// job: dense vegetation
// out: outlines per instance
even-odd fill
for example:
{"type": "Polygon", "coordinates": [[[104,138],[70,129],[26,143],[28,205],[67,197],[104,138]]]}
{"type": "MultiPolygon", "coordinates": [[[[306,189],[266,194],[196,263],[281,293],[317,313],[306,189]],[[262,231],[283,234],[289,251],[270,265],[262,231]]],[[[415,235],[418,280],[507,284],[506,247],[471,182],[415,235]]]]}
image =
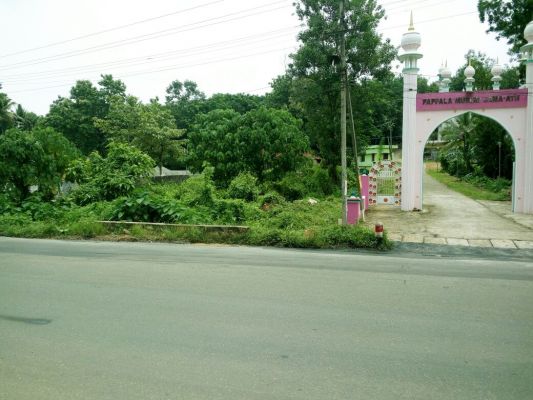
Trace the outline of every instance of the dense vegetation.
{"type": "MultiPolygon", "coordinates": [[[[393,142],[399,145],[401,136],[402,77],[392,73],[390,64],[396,58],[396,49],[375,30],[385,12],[374,0],[347,2],[344,21],[341,27],[338,0],[300,0],[296,4],[296,13],[305,26],[298,36],[301,44],[284,74],[273,79],[271,92],[264,96],[220,93],[207,97],[195,82],[175,80],[169,84],[163,104],[156,98],[145,104],[128,92],[125,83],[105,74],[97,84],[84,80],[77,81],[68,95],[54,100],[46,116],[38,116],[13,103],[5,93],[0,93],[0,235],[96,237],[109,233],[98,220],[119,220],[192,224],[248,225],[250,230],[236,234],[213,234],[193,228],[161,234],[168,240],[212,240],[241,243],[306,247],[351,246],[374,247],[377,243],[369,229],[340,227],[336,224],[340,213],[339,186],[339,75],[338,54],[340,33],[347,29],[346,53],[348,65],[349,97],[354,100],[350,108],[353,113],[353,137],[357,137],[358,146],[351,154],[352,161],[370,144],[393,142]],[[151,178],[155,167],[162,171],[163,166],[172,169],[188,169],[197,175],[180,184],[155,184],[151,178]],[[318,199],[317,205],[308,201],[309,196],[318,199]]],[[[467,115],[446,125],[444,129],[448,145],[442,156],[442,166],[453,175],[481,180],[485,177],[511,177],[512,145],[501,128],[490,122],[467,115]],[[500,166],[494,164],[495,142],[502,155],[500,166]]],[[[476,83],[480,89],[490,87],[489,69],[494,61],[472,51],[467,56],[477,69],[476,83]]],[[[506,67],[502,87],[518,86],[521,70],[506,67]]],[[[138,227],[119,233],[130,237],[153,238],[154,232],[138,227]]],[[[500,22],[491,17],[491,2],[480,2],[480,9],[498,32],[500,22]]],[[[464,64],[452,79],[451,89],[462,90],[464,64]]],[[[439,86],[420,77],[419,92],[436,91],[439,86]]],[[[355,178],[352,173],[349,183],[354,186],[355,178]]],[[[504,30],[502,36],[515,34],[504,30]]]]}

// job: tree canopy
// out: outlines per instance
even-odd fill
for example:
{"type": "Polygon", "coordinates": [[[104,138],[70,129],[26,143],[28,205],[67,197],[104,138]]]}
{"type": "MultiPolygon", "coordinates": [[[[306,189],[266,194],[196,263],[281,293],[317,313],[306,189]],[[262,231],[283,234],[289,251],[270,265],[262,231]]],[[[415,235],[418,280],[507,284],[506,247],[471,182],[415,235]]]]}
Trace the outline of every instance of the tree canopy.
{"type": "MultiPolygon", "coordinates": [[[[339,2],[334,0],[301,0],[296,3],[296,13],[305,26],[298,36],[301,43],[300,48],[291,56],[292,60],[287,73],[292,79],[277,79],[275,89],[283,90],[283,94],[275,94],[270,98],[286,96],[289,92],[289,102],[293,109],[300,110],[304,118],[304,129],[310,138],[311,144],[320,154],[328,166],[335,167],[340,161],[340,123],[339,119],[340,81],[338,62],[341,35],[346,35],[346,53],[348,81],[351,87],[354,105],[359,105],[360,97],[358,92],[363,82],[372,78],[389,80],[392,76],[389,65],[396,55],[394,47],[377,32],[377,27],[385,12],[374,0],[365,0],[354,2],[345,2],[344,22],[341,22],[339,2]],[[291,88],[286,87],[290,81],[291,88]]],[[[369,135],[360,125],[356,127],[358,136],[369,135]]]]}
{"type": "Polygon", "coordinates": [[[495,32],[497,35],[497,39],[505,38],[510,48],[509,53],[516,54],[520,51],[520,47],[526,44],[523,35],[524,30],[526,26],[533,18],[533,0],[511,0],[507,1],[497,0],[479,0],[478,5],[479,19],[483,22],[488,22],[489,26],[488,32],[495,32]]]}
{"type": "Polygon", "coordinates": [[[200,116],[189,135],[190,166],[197,171],[202,170],[205,161],[215,168],[215,180],[221,184],[226,184],[241,172],[248,171],[260,179],[281,177],[287,172],[293,170],[303,161],[304,153],[308,148],[308,141],[301,129],[300,121],[296,119],[286,110],[269,109],[262,107],[242,115],[232,110],[215,110],[200,116]]]}
{"type": "Polygon", "coordinates": [[[109,141],[115,141],[127,143],[133,145],[153,158],[161,170],[165,161],[168,163],[184,154],[184,144],[181,138],[184,132],[175,127],[175,122],[169,109],[154,100],[147,104],[143,104],[132,96],[128,96],[125,101],[117,99],[111,102],[107,116],[103,118],[95,118],[94,124],[105,134],[109,141]]]}
{"type": "Polygon", "coordinates": [[[95,87],[90,81],[82,80],[76,82],[75,86],[71,89],[69,98],[59,97],[51,106],[44,123],[62,133],[81,150],[83,154],[88,154],[95,150],[105,152],[106,139],[104,134],[94,123],[94,118],[105,118],[113,101],[125,101],[126,95],[126,87],[121,81],[113,79],[111,75],[102,75],[102,79],[98,83],[99,87],[95,87]]]}
{"type": "Polygon", "coordinates": [[[70,163],[77,156],[77,151],[65,137],[51,128],[41,128],[35,129],[31,132],[24,132],[15,128],[8,130],[5,134],[0,136],[0,176],[0,187],[12,195],[15,200],[20,201],[25,199],[30,193],[30,187],[36,185],[45,198],[51,198],[58,190],[59,186],[70,163]]]}

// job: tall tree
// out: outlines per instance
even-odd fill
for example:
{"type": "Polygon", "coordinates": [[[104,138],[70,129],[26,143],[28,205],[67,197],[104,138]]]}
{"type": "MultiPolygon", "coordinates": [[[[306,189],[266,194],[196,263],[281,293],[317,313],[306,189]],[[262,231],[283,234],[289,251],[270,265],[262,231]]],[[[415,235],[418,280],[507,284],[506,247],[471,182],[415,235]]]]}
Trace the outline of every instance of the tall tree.
{"type": "MultiPolygon", "coordinates": [[[[465,88],[464,78],[465,80],[464,71],[469,64],[470,63],[475,70],[475,81],[474,85],[477,90],[492,90],[492,77],[491,68],[496,62],[496,60],[489,57],[484,53],[470,50],[465,55],[465,62],[456,72],[451,78],[450,87],[450,91],[461,91],[465,88]]],[[[502,75],[502,80],[500,85],[501,89],[517,88],[519,85],[519,79],[520,73],[518,67],[512,67],[506,66],[502,75]]]]}
{"type": "Polygon", "coordinates": [[[447,143],[441,155],[441,161],[444,169],[452,175],[463,176],[474,171],[473,164],[474,156],[473,137],[478,126],[479,122],[479,118],[471,112],[468,112],[452,119],[445,124],[441,132],[443,138],[447,143]]]}
{"type": "Polygon", "coordinates": [[[214,110],[198,117],[197,122],[190,133],[188,145],[191,167],[198,171],[202,169],[205,161],[215,168],[214,177],[217,183],[224,185],[240,173],[246,171],[253,174],[261,180],[268,178],[276,179],[293,170],[304,160],[304,152],[308,150],[308,140],[301,130],[301,122],[293,117],[287,110],[269,109],[262,107],[242,115],[233,110],[227,109],[214,110]]]}
{"type": "Polygon", "coordinates": [[[98,83],[99,87],[94,86],[90,81],[79,80],[71,90],[69,98],[60,97],[51,105],[50,110],[45,120],[45,125],[52,127],[62,133],[78,147],[84,154],[88,154],[95,150],[101,152],[105,152],[106,139],[104,134],[94,123],[94,118],[105,118],[109,110],[112,101],[125,101],[125,86],[121,81],[113,79],[111,75],[102,75],[102,79],[98,83]]]}
{"type": "Polygon", "coordinates": [[[374,0],[345,1],[344,24],[340,23],[339,0],[301,0],[295,3],[297,16],[305,23],[306,27],[298,36],[302,46],[292,56],[293,63],[289,67],[289,73],[295,78],[293,94],[293,103],[303,110],[305,117],[305,131],[309,134],[312,144],[320,153],[332,173],[340,160],[339,110],[340,72],[337,65],[341,35],[346,35],[346,53],[348,80],[353,84],[372,77],[380,79],[391,76],[389,65],[396,55],[394,47],[377,32],[377,27],[385,12],[374,0]]]}
{"type": "Polygon", "coordinates": [[[31,131],[38,123],[41,118],[34,113],[27,111],[19,104],[18,104],[14,114],[13,115],[14,125],[19,129],[25,131],[31,131]]]}
{"type": "Polygon", "coordinates": [[[72,145],[64,136],[50,128],[42,128],[29,132],[24,132],[17,129],[10,129],[5,134],[0,136],[0,176],[0,187],[18,201],[24,200],[30,193],[30,186],[38,185],[40,191],[47,198],[51,198],[56,192],[69,163],[76,155],[75,149],[72,145]]]}
{"type": "Polygon", "coordinates": [[[199,90],[198,86],[194,81],[186,80],[183,82],[175,80],[166,88],[166,105],[170,110],[175,120],[176,127],[179,129],[189,130],[197,114],[201,113],[200,107],[205,98],[205,94],[199,90]]]}
{"type": "Polygon", "coordinates": [[[0,134],[4,133],[9,128],[13,127],[13,114],[11,109],[14,104],[5,93],[0,93],[0,134]]]}
{"type": "Polygon", "coordinates": [[[124,102],[118,99],[112,102],[106,118],[95,118],[95,125],[112,141],[124,142],[135,146],[153,158],[156,162],[161,174],[164,162],[184,155],[183,130],[176,129],[173,117],[168,109],[154,100],[145,105],[132,96],[128,96],[124,102]]]}
{"type": "Polygon", "coordinates": [[[506,1],[498,0],[478,0],[478,7],[479,17],[482,22],[488,21],[489,27],[488,32],[495,32],[497,35],[497,39],[506,38],[507,44],[511,46],[509,52],[511,54],[517,54],[522,46],[526,44],[523,35],[524,30],[526,26],[533,18],[533,0],[510,0],[506,1]]]}

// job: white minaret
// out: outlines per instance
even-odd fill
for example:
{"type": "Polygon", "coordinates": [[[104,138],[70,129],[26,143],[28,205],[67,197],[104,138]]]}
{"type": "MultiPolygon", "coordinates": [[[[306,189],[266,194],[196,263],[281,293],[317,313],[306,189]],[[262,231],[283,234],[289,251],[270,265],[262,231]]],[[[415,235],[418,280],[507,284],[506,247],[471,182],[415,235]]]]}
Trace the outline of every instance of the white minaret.
{"type": "MultiPolygon", "coordinates": [[[[529,22],[524,31],[524,38],[529,42],[520,49],[524,57],[524,61],[526,64],[526,81],[525,85],[528,90],[528,96],[526,122],[525,153],[525,171],[533,171],[533,21],[529,22]]],[[[529,174],[529,179],[525,179],[524,196],[524,209],[519,211],[528,214],[533,214],[533,174],[529,174]]]]}
{"type": "Polygon", "coordinates": [[[466,78],[464,81],[465,85],[465,90],[468,92],[472,92],[474,91],[474,87],[473,85],[475,81],[474,77],[475,73],[475,69],[471,66],[471,61],[469,58],[469,64],[466,68],[465,67],[464,74],[466,78]]]}
{"type": "Polygon", "coordinates": [[[421,209],[421,199],[419,193],[422,191],[415,191],[415,185],[420,185],[416,178],[419,166],[417,162],[416,145],[416,102],[418,69],[417,64],[417,60],[422,58],[422,54],[417,52],[421,44],[421,37],[419,33],[415,31],[413,23],[413,16],[411,11],[410,24],[408,30],[402,37],[401,44],[403,51],[398,59],[405,65],[402,71],[404,84],[403,89],[403,112],[402,135],[402,186],[401,209],[405,211],[409,211],[417,209],[421,209]]]}
{"type": "Polygon", "coordinates": [[[441,79],[440,93],[441,92],[445,92],[445,93],[449,92],[449,84],[451,83],[451,79],[452,73],[450,69],[447,64],[447,60],[444,66],[440,71],[441,79]]]}
{"type": "Polygon", "coordinates": [[[501,75],[503,71],[502,67],[497,60],[491,70],[492,77],[491,80],[493,83],[493,90],[500,90],[500,83],[502,79],[501,75]]]}

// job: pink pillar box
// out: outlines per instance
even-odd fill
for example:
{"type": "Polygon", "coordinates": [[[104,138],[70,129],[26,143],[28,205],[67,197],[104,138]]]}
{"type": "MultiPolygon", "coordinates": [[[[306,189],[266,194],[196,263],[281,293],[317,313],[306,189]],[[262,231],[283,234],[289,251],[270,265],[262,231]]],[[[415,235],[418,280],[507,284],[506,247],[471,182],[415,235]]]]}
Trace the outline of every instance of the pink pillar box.
{"type": "Polygon", "coordinates": [[[369,205],[369,179],[368,175],[364,174],[360,176],[360,178],[361,196],[364,196],[364,209],[368,211],[369,205]]]}
{"type": "Polygon", "coordinates": [[[353,196],[352,196],[347,199],[347,223],[350,224],[357,224],[361,216],[360,203],[360,198],[353,196]]]}

